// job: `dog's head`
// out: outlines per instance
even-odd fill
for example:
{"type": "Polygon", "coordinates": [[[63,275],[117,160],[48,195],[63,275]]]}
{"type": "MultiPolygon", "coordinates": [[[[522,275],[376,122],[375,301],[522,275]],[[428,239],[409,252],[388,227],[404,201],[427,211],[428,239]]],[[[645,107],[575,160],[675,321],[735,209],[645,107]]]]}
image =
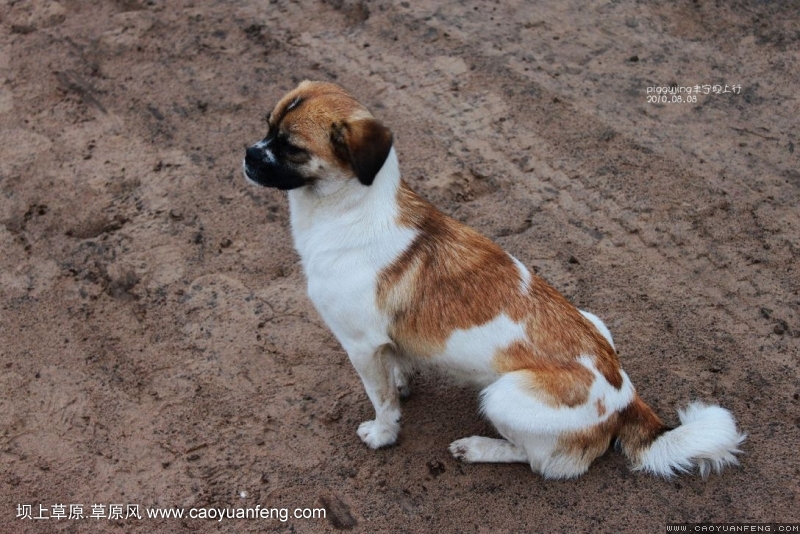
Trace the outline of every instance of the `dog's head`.
{"type": "Polygon", "coordinates": [[[286,190],[308,186],[315,187],[326,181],[338,181],[357,180],[366,186],[370,185],[386,160],[392,145],[392,133],[373,117],[369,111],[337,85],[331,83],[304,81],[295,89],[283,97],[268,116],[268,132],[265,138],[246,149],[244,171],[246,178],[258,185],[286,190]]]}

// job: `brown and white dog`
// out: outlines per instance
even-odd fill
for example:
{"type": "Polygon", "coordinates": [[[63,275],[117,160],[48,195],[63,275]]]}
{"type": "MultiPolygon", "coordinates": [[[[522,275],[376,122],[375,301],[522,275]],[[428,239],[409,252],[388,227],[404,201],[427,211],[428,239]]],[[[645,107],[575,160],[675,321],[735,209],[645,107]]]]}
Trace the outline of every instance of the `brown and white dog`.
{"type": "Polygon", "coordinates": [[[449,448],[453,456],[468,462],[524,462],[547,478],[579,477],[614,439],[636,468],[665,476],[698,468],[702,475],[735,463],[739,445],[744,439],[728,410],[695,402],[679,413],[682,425],[670,429],[640,398],[620,365],[609,330],[596,316],[576,309],[559,293],[489,239],[444,214],[419,196],[401,178],[391,132],[342,88],[334,84],[306,81],[281,99],[270,115],[268,136],[245,151],[244,176],[257,185],[288,190],[292,233],[307,277],[309,297],[348,354],[376,411],[375,419],[360,424],[357,435],[372,449],[394,444],[400,429],[400,395],[408,391],[407,375],[411,370],[434,368],[481,387],[481,409],[504,439],[473,436],[454,441],[449,448]]]}

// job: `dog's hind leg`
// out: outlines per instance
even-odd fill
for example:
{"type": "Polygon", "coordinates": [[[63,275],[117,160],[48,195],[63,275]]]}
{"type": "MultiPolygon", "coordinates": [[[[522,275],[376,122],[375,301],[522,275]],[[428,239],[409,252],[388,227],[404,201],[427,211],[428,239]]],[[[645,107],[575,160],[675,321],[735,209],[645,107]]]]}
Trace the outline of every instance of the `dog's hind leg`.
{"type": "Polygon", "coordinates": [[[471,463],[484,462],[507,463],[519,462],[528,463],[528,458],[526,452],[507,440],[475,436],[455,440],[450,446],[449,450],[456,459],[471,463]]]}
{"type": "Polygon", "coordinates": [[[574,478],[584,473],[588,468],[591,461],[558,454],[558,437],[554,435],[538,434],[532,431],[511,428],[498,421],[493,421],[501,434],[510,439],[499,439],[476,436],[456,440],[449,447],[450,452],[456,459],[471,463],[485,462],[506,463],[528,463],[533,471],[539,473],[546,478],[574,478]]]}
{"type": "Polygon", "coordinates": [[[594,458],[587,459],[579,455],[573,455],[561,450],[560,443],[569,422],[561,420],[569,418],[569,408],[559,409],[538,398],[535,392],[530,389],[524,377],[519,373],[509,373],[482,391],[482,410],[502,436],[506,438],[530,466],[533,471],[539,473],[546,478],[574,478],[584,473],[594,458]]]}
{"type": "MultiPolygon", "coordinates": [[[[586,391],[586,398],[577,403],[570,395],[557,402],[552,392],[539,387],[541,377],[534,370],[522,370],[505,374],[482,391],[482,411],[506,440],[491,440],[487,438],[467,438],[454,442],[450,449],[454,456],[469,461],[528,462],[532,470],[547,478],[574,478],[586,472],[593,460],[607,450],[616,428],[616,410],[628,403],[634,392],[628,381],[618,390],[609,385],[599,373],[593,370],[594,382],[586,391]]],[[[574,382],[576,377],[568,371],[555,375],[545,373],[549,387],[563,394],[573,387],[572,393],[578,395],[580,388],[574,382]]],[[[580,363],[588,369],[593,368],[590,360],[586,358],[580,363]]]]}

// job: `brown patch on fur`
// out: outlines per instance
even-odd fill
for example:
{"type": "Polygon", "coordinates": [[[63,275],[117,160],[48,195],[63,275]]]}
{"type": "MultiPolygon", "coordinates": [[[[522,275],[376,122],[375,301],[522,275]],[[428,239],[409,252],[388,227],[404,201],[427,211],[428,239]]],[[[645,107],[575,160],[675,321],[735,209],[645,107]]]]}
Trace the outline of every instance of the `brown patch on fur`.
{"type": "MultiPolygon", "coordinates": [[[[382,271],[379,276],[378,301],[393,316],[392,333],[394,339],[401,347],[415,344],[414,339],[421,338],[428,347],[441,349],[454,329],[466,329],[489,322],[504,310],[515,320],[521,320],[526,314],[521,299],[512,297],[519,294],[520,274],[512,259],[498,246],[474,230],[446,216],[420,197],[402,182],[398,192],[399,224],[420,230],[418,236],[396,262],[382,271]]],[[[426,356],[433,354],[427,351],[415,355],[426,356]]]]}
{"type": "MultiPolygon", "coordinates": [[[[619,390],[622,385],[622,377],[620,373],[620,364],[615,350],[606,342],[605,342],[603,351],[595,355],[595,364],[599,373],[614,387],[619,390]]],[[[600,333],[595,330],[597,336],[602,337],[600,333]]],[[[593,324],[591,329],[594,329],[593,324]]]]}
{"type": "Polygon", "coordinates": [[[533,273],[526,293],[520,290],[522,276],[512,258],[497,245],[474,230],[443,214],[401,182],[397,195],[400,225],[417,229],[419,234],[409,247],[395,262],[380,273],[378,284],[378,304],[392,316],[390,335],[402,352],[423,357],[439,352],[455,329],[467,329],[485,324],[504,312],[513,321],[526,324],[527,342],[514,344],[496,352],[493,364],[498,373],[530,370],[533,376],[531,386],[555,402],[572,406],[586,401],[594,375],[576,360],[583,355],[593,357],[596,368],[618,390],[622,384],[618,358],[610,344],[584,316],[557,291],[533,273]]]}
{"type": "Polygon", "coordinates": [[[578,463],[586,469],[598,457],[607,451],[620,425],[620,413],[614,413],[605,421],[587,429],[563,434],[559,437],[554,456],[567,456],[574,462],[578,463]]]}
{"type": "Polygon", "coordinates": [[[532,275],[528,294],[525,298],[528,312],[526,319],[526,333],[539,354],[555,360],[572,360],[582,355],[593,357],[595,366],[612,386],[619,389],[622,384],[619,361],[615,351],[608,342],[584,316],[557,291],[538,276],[532,275]]]}
{"type": "Polygon", "coordinates": [[[620,423],[618,433],[618,437],[623,451],[628,458],[636,464],[639,462],[640,454],[656,439],[664,433],[670,430],[641,398],[637,394],[628,406],[619,413],[620,423]]]}
{"type": "Polygon", "coordinates": [[[595,379],[594,374],[577,360],[555,360],[545,357],[531,357],[534,347],[522,342],[515,342],[507,348],[499,352],[495,359],[495,367],[508,371],[521,371],[525,373],[532,392],[544,402],[555,407],[563,405],[570,407],[575,407],[587,402],[591,386],[595,379]],[[528,366],[518,369],[513,368],[513,364],[517,364],[522,361],[526,362],[528,366]]]}
{"type": "Polygon", "coordinates": [[[602,400],[603,399],[597,399],[595,403],[595,404],[599,418],[606,414],[606,407],[602,400]]]}
{"type": "Polygon", "coordinates": [[[547,402],[554,406],[564,405],[571,408],[584,404],[587,400],[594,377],[588,369],[576,362],[565,364],[541,366],[541,369],[532,369],[528,371],[531,375],[530,381],[535,392],[546,392],[547,402]]]}

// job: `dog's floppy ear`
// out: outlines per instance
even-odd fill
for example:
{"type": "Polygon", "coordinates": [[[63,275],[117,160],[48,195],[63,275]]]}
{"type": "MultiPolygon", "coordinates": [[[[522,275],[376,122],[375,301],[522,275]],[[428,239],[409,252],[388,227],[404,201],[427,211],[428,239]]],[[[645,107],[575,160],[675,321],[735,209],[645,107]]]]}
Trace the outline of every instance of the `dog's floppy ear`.
{"type": "Polygon", "coordinates": [[[393,137],[391,131],[378,121],[372,118],[368,118],[349,122],[333,123],[331,129],[330,138],[335,153],[341,160],[350,164],[359,180],[363,185],[371,185],[374,179],[386,160],[391,149],[393,137]]]}

